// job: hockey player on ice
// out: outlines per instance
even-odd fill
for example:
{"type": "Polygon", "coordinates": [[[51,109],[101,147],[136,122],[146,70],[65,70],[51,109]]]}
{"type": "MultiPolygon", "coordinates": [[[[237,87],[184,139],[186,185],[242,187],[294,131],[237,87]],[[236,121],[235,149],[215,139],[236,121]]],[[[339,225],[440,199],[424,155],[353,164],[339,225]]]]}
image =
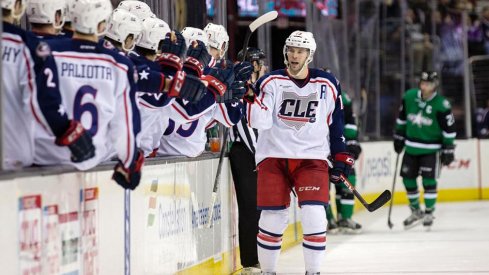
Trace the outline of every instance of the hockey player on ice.
{"type": "Polygon", "coordinates": [[[50,40],[47,45],[50,53],[44,57],[44,63],[37,80],[38,94],[36,98],[42,114],[42,122],[56,137],[56,145],[46,140],[43,165],[70,164],[81,170],[92,168],[109,157],[111,143],[117,152],[118,162],[114,169],[113,179],[124,188],[135,189],[139,183],[144,158],[136,145],[136,137],[140,130],[140,117],[136,102],[136,74],[133,63],[127,58],[112,50],[107,49],[98,44],[98,35],[104,33],[107,21],[112,11],[110,1],[106,0],[77,0],[72,7],[73,25],[75,29],[73,40],[50,40]]]}
{"type": "Polygon", "coordinates": [[[451,106],[447,99],[438,94],[439,79],[436,72],[422,72],[420,78],[419,89],[410,89],[403,95],[394,135],[394,149],[399,155],[405,149],[401,167],[401,173],[412,213],[404,222],[405,229],[411,228],[421,223],[427,228],[432,227],[437,196],[437,180],[442,165],[447,166],[454,160],[454,141],[456,134],[454,125],[455,121],[451,110],[451,106]],[[421,174],[424,191],[425,211],[421,209],[419,201],[419,191],[416,179],[421,174]]]}
{"type": "Polygon", "coordinates": [[[259,130],[256,152],[258,179],[257,206],[262,210],[259,223],[258,244],[258,253],[260,265],[264,274],[275,274],[282,241],[282,236],[288,224],[288,208],[290,204],[290,192],[294,189],[299,201],[303,231],[303,249],[306,274],[318,274],[325,254],[327,223],[325,209],[329,202],[329,181],[339,185],[341,176],[348,176],[354,161],[352,156],[346,152],[345,140],[343,136],[343,115],[340,86],[338,80],[331,74],[318,69],[308,68],[308,64],[313,60],[316,44],[312,32],[294,31],[286,40],[283,50],[285,69],[274,71],[260,78],[253,92],[248,92],[247,99],[254,102],[246,109],[250,126],[259,130]],[[329,155],[333,160],[333,169],[329,171],[327,160],[329,155]]]}

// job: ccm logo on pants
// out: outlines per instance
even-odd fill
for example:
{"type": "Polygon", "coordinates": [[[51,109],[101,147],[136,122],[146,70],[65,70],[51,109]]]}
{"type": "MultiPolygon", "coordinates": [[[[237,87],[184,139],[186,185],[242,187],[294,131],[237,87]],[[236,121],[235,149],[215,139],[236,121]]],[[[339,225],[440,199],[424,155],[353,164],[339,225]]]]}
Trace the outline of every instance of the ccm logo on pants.
{"type": "Polygon", "coordinates": [[[320,189],[320,187],[314,186],[306,186],[304,187],[299,187],[298,191],[300,192],[305,191],[319,191],[320,189]]]}

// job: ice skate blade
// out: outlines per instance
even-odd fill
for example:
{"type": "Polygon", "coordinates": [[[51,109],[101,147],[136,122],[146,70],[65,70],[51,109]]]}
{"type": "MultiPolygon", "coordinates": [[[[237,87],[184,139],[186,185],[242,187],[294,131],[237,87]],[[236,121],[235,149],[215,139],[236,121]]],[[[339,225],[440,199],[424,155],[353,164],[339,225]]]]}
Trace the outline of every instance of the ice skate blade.
{"type": "Polygon", "coordinates": [[[404,229],[407,230],[411,229],[421,224],[423,220],[422,218],[420,219],[417,221],[416,221],[409,225],[404,225],[404,229]]]}

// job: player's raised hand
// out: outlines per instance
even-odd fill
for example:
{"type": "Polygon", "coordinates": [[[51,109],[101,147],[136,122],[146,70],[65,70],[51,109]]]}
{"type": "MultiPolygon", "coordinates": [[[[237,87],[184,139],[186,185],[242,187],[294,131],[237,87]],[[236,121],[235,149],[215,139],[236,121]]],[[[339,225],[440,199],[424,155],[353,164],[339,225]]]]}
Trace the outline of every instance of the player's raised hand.
{"type": "Polygon", "coordinates": [[[71,120],[68,128],[65,132],[61,137],[57,137],[55,143],[60,146],[68,146],[71,152],[71,160],[75,163],[82,162],[91,158],[95,156],[95,148],[93,144],[91,134],[87,131],[85,129],[79,121],[71,120]]]}
{"type": "Polygon", "coordinates": [[[235,80],[246,82],[246,81],[250,80],[252,74],[254,69],[253,65],[250,62],[246,61],[242,61],[244,62],[240,62],[234,65],[234,68],[235,80]]]}
{"type": "Polygon", "coordinates": [[[223,60],[219,60],[215,66],[211,68],[208,74],[203,76],[202,79],[207,83],[207,87],[214,95],[216,98],[218,95],[222,96],[231,85],[234,81],[234,77],[233,64],[229,61],[223,60]]]}
{"type": "Polygon", "coordinates": [[[168,91],[168,96],[173,97],[179,97],[183,99],[187,100],[192,103],[196,103],[204,96],[207,91],[206,87],[199,77],[187,74],[183,71],[178,71],[175,75],[173,79],[171,80],[170,87],[168,91]]]}
{"type": "Polygon", "coordinates": [[[157,61],[160,65],[161,71],[166,75],[172,76],[178,71],[182,69],[182,58],[186,48],[185,41],[181,33],[177,32],[168,32],[165,38],[162,42],[161,51],[161,55],[157,61]]]}
{"type": "Polygon", "coordinates": [[[216,102],[219,103],[233,103],[238,101],[243,98],[243,97],[247,91],[247,89],[244,81],[239,81],[237,80],[232,83],[230,87],[225,93],[224,95],[217,95],[216,98],[216,102]]]}
{"type": "Polygon", "coordinates": [[[121,161],[119,161],[114,168],[114,172],[112,178],[114,180],[125,189],[129,189],[134,190],[139,184],[141,176],[141,170],[144,163],[144,155],[142,151],[138,150],[129,168],[125,168],[121,161]]]}
{"type": "Polygon", "coordinates": [[[183,36],[180,32],[176,31],[173,31],[166,34],[165,38],[162,42],[161,48],[161,52],[174,55],[180,58],[182,58],[184,54],[187,47],[183,36]]]}
{"type": "Polygon", "coordinates": [[[193,41],[189,47],[187,51],[187,56],[183,65],[183,68],[186,73],[201,77],[204,69],[210,61],[211,57],[207,50],[205,44],[201,41],[193,41]]]}

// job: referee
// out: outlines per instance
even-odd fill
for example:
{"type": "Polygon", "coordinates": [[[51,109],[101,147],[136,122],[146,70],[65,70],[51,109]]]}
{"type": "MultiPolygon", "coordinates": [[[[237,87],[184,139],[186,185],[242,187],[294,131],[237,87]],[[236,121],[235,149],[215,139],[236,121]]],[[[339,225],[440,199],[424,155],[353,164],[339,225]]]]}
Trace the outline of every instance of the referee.
{"type": "MultiPolygon", "coordinates": [[[[246,117],[247,116],[243,116],[240,122],[235,125],[230,132],[230,137],[233,142],[230,151],[229,156],[232,174],[236,192],[239,216],[238,222],[240,257],[243,268],[241,274],[256,274],[259,270],[259,265],[257,251],[257,245],[258,223],[261,211],[257,210],[257,177],[255,161],[255,151],[258,134],[257,130],[248,127],[246,117]]],[[[264,73],[266,69],[264,65],[265,54],[261,49],[249,47],[247,53],[245,60],[251,62],[254,68],[254,72],[250,78],[251,83],[255,83],[264,73]]],[[[238,54],[238,60],[243,60],[243,54],[241,50],[238,54]]],[[[245,107],[248,102],[244,101],[245,107]]]]}

